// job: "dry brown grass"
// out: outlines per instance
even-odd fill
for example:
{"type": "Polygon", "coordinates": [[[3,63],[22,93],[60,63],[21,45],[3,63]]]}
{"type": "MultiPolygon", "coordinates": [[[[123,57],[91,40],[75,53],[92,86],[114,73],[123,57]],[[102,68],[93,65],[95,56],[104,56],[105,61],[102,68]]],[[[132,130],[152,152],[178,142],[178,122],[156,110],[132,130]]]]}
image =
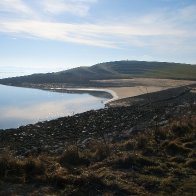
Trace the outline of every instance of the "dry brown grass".
{"type": "Polygon", "coordinates": [[[16,195],[24,191],[30,195],[39,195],[39,191],[44,195],[172,195],[181,195],[185,194],[190,195],[195,192],[196,160],[195,144],[196,128],[196,117],[191,118],[184,118],[173,120],[173,122],[163,127],[159,127],[156,131],[152,129],[137,133],[127,139],[111,144],[108,143],[108,149],[100,142],[94,142],[85,149],[80,148],[72,145],[66,148],[64,153],[58,156],[43,154],[21,158],[18,158],[8,151],[0,154],[0,195],[7,191],[8,194],[12,190],[12,195],[16,195]]]}

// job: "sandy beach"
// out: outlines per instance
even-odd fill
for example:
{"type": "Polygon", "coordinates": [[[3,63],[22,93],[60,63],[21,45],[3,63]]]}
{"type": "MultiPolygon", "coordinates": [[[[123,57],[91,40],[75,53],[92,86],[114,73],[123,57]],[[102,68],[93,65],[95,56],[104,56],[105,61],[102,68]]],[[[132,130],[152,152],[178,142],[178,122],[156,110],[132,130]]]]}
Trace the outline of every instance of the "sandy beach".
{"type": "Polygon", "coordinates": [[[110,80],[103,80],[98,82],[103,83],[109,82],[117,85],[120,84],[120,83],[124,85],[124,87],[108,87],[107,89],[111,90],[112,91],[117,95],[118,99],[122,99],[123,98],[137,96],[143,94],[165,90],[171,88],[173,88],[183,86],[194,84],[196,83],[196,81],[182,80],[163,79],[143,78],[136,78],[132,79],[128,79],[110,80]],[[130,85],[131,83],[132,85],[132,86],[130,85]]]}
{"type": "Polygon", "coordinates": [[[67,90],[86,91],[104,91],[111,94],[114,97],[108,101],[107,102],[107,103],[112,101],[129,97],[132,97],[148,93],[156,92],[172,88],[189,85],[194,84],[196,83],[196,81],[184,80],[161,79],[148,78],[135,78],[131,79],[125,79],[105,80],[95,81],[100,84],[101,87],[103,84],[108,84],[108,87],[102,88],[93,88],[95,87],[89,88],[67,88],[67,90]]]}
{"type": "MultiPolygon", "coordinates": [[[[65,84],[33,84],[23,85],[22,87],[34,88],[39,89],[46,90],[50,90],[60,92],[64,92],[75,93],[73,92],[82,93],[88,93],[94,96],[98,96],[98,97],[102,96],[107,98],[109,100],[104,103],[106,104],[110,102],[125,98],[132,97],[144,94],[156,92],[172,88],[182,87],[184,86],[196,84],[196,81],[188,80],[180,80],[166,79],[144,78],[133,78],[131,79],[120,79],[100,80],[96,80],[92,81],[94,85],[85,86],[71,85],[72,86],[65,84]]],[[[196,89],[192,89],[193,92],[196,89]]]]}

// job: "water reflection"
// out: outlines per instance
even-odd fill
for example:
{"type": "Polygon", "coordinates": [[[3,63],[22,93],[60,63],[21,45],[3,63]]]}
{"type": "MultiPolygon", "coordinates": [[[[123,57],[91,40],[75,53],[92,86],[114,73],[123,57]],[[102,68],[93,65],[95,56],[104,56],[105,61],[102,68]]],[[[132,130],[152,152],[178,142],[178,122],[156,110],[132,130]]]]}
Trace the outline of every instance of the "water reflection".
{"type": "Polygon", "coordinates": [[[93,109],[98,109],[104,107],[103,101],[106,101],[106,98],[100,98],[92,96],[88,94],[74,94],[62,93],[50,92],[32,89],[19,88],[13,87],[9,87],[0,85],[0,95],[1,93],[0,102],[0,129],[13,128],[31,123],[35,123],[41,121],[53,119],[64,116],[71,115],[74,113],[79,113],[93,109]]]}

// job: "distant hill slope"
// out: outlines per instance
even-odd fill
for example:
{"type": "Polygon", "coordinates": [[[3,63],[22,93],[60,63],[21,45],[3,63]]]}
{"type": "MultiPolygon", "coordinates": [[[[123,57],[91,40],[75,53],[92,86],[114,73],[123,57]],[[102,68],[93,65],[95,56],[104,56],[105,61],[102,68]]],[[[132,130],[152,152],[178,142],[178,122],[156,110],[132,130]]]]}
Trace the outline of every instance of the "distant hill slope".
{"type": "Polygon", "coordinates": [[[57,83],[80,84],[88,84],[91,80],[114,79],[124,78],[141,77],[166,78],[179,79],[185,79],[196,80],[196,65],[184,64],[175,63],[157,62],[133,61],[116,61],[112,62],[109,62],[97,64],[90,67],[80,67],[59,72],[54,73],[40,74],[36,74],[25,76],[17,77],[2,79],[0,81],[1,84],[20,85],[24,83],[42,84],[43,83],[57,83]]]}

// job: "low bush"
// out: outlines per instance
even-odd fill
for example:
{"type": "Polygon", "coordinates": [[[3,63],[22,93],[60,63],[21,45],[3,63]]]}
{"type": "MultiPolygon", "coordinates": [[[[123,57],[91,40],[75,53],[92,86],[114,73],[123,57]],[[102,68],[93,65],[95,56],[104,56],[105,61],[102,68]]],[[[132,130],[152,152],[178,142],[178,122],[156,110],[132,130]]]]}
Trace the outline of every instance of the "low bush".
{"type": "Polygon", "coordinates": [[[108,157],[110,153],[109,151],[110,150],[106,148],[106,147],[98,145],[96,150],[92,155],[93,160],[97,161],[101,161],[108,157]]]}
{"type": "Polygon", "coordinates": [[[148,157],[144,156],[138,156],[136,160],[137,165],[140,165],[140,167],[147,166],[155,166],[158,164],[155,162],[156,161],[148,157]]]}
{"type": "Polygon", "coordinates": [[[122,145],[124,145],[124,149],[128,151],[132,151],[135,150],[136,146],[136,142],[133,140],[129,140],[127,141],[122,145]]]}
{"type": "Polygon", "coordinates": [[[188,142],[184,144],[184,147],[189,148],[196,148],[196,141],[192,141],[194,142],[188,142]]]}
{"type": "Polygon", "coordinates": [[[155,161],[147,157],[143,156],[139,154],[126,154],[128,155],[124,155],[124,156],[117,159],[116,158],[115,167],[123,169],[130,169],[128,168],[136,169],[143,168],[145,166],[155,166],[158,164],[155,161]]]}
{"type": "Polygon", "coordinates": [[[69,146],[66,150],[61,156],[59,160],[59,163],[63,166],[68,167],[72,166],[87,165],[89,164],[89,162],[86,158],[82,156],[80,152],[78,150],[76,146],[69,146]]]}
{"type": "Polygon", "coordinates": [[[160,166],[148,166],[147,168],[146,166],[144,170],[146,171],[146,174],[150,174],[156,176],[165,176],[166,175],[166,171],[160,166]]]}
{"type": "Polygon", "coordinates": [[[139,149],[143,149],[147,147],[149,142],[149,139],[145,136],[147,135],[141,134],[137,137],[136,141],[137,139],[137,146],[139,149]]]}
{"type": "Polygon", "coordinates": [[[161,180],[159,189],[162,191],[163,191],[164,194],[162,195],[172,195],[172,193],[176,190],[178,181],[176,180],[179,180],[173,177],[174,176],[171,176],[164,178],[161,180]]]}
{"type": "Polygon", "coordinates": [[[184,163],[186,160],[181,156],[173,156],[175,157],[171,157],[169,160],[172,162],[180,163],[184,163]]]}
{"type": "Polygon", "coordinates": [[[193,177],[193,175],[188,178],[188,179],[186,178],[182,183],[174,194],[175,195],[177,196],[182,195],[187,195],[194,196],[196,192],[196,176],[194,175],[193,177]]]}
{"type": "Polygon", "coordinates": [[[194,159],[189,159],[185,164],[186,166],[196,170],[196,160],[194,159]]]}
{"type": "Polygon", "coordinates": [[[185,155],[189,153],[190,151],[191,153],[191,149],[183,147],[183,146],[179,144],[174,141],[170,142],[166,147],[166,150],[168,154],[173,155],[179,155],[177,154],[181,155],[185,155]]]}
{"type": "Polygon", "coordinates": [[[179,124],[174,124],[172,127],[172,131],[174,134],[175,135],[179,137],[181,137],[185,136],[185,135],[190,133],[192,129],[193,128],[189,126],[191,125],[187,125],[178,123],[179,124]]]}
{"type": "Polygon", "coordinates": [[[171,134],[170,130],[163,128],[158,128],[155,133],[155,136],[159,138],[160,140],[164,140],[171,136],[171,134]]]}
{"type": "Polygon", "coordinates": [[[143,148],[142,154],[145,156],[151,156],[156,155],[157,151],[157,149],[153,146],[147,146],[144,150],[143,148]]]}
{"type": "Polygon", "coordinates": [[[189,153],[188,158],[195,158],[196,160],[196,151],[193,151],[189,153]]]}
{"type": "Polygon", "coordinates": [[[24,167],[24,163],[21,161],[20,161],[10,154],[2,154],[0,157],[0,176],[2,177],[6,177],[10,175],[10,174],[13,175],[21,175],[23,173],[24,167]]]}
{"type": "Polygon", "coordinates": [[[135,160],[136,156],[134,155],[125,155],[122,157],[116,158],[115,162],[114,163],[114,167],[116,168],[123,169],[127,169],[132,168],[132,170],[135,166],[135,160]]]}
{"type": "Polygon", "coordinates": [[[160,185],[160,179],[158,177],[150,175],[140,175],[139,180],[138,178],[138,182],[140,185],[141,183],[143,187],[146,187],[144,188],[151,192],[154,193],[159,189],[160,185]]]}
{"type": "Polygon", "coordinates": [[[45,167],[43,163],[37,158],[31,158],[31,157],[27,159],[24,165],[24,167],[26,175],[31,176],[39,175],[43,175],[45,172],[45,167]]]}

